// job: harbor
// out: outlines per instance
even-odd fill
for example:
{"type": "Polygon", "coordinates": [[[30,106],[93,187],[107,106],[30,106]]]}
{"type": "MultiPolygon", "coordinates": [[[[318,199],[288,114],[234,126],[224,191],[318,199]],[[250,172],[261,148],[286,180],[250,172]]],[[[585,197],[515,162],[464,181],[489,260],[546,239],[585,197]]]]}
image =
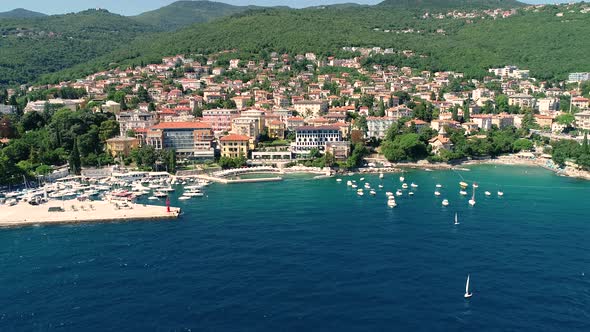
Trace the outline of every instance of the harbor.
{"type": "Polygon", "coordinates": [[[176,207],[167,208],[166,206],[146,205],[127,202],[91,201],[81,201],[74,199],[65,201],[51,200],[44,204],[34,206],[24,202],[11,206],[4,205],[0,207],[0,227],[18,227],[35,225],[58,224],[86,223],[99,222],[115,222],[141,220],[153,220],[176,219],[181,214],[181,209],[176,207]]]}

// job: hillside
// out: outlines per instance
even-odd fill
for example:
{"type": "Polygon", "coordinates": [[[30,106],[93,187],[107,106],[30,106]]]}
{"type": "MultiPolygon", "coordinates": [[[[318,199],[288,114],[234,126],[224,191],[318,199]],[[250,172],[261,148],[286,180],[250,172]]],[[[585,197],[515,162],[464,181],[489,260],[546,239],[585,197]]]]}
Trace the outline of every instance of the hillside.
{"type": "Polygon", "coordinates": [[[31,11],[22,8],[18,8],[13,10],[5,12],[0,12],[0,18],[35,18],[44,17],[48,15],[42,13],[31,11]]]}
{"type": "Polygon", "coordinates": [[[513,8],[525,6],[524,3],[514,0],[386,0],[377,5],[383,7],[390,7],[411,9],[428,10],[453,9],[484,9],[507,8],[513,8]]]}
{"type": "Polygon", "coordinates": [[[145,25],[123,16],[112,14],[106,11],[89,10],[75,14],[57,15],[31,19],[0,19],[0,84],[15,84],[31,82],[37,79],[39,75],[56,71],[82,63],[108,53],[133,41],[138,36],[157,31],[154,27],[145,25]]]}
{"type": "Polygon", "coordinates": [[[178,1],[166,6],[152,11],[146,12],[132,18],[141,23],[154,25],[164,30],[173,30],[196,23],[207,22],[217,18],[243,12],[249,10],[259,9],[263,7],[251,6],[236,6],[223,3],[208,1],[178,1]]]}
{"type": "Polygon", "coordinates": [[[468,76],[479,77],[485,76],[489,67],[511,64],[530,69],[534,76],[546,79],[566,77],[569,72],[590,70],[586,55],[590,52],[590,40],[580,37],[590,33],[590,14],[580,12],[581,5],[577,5],[562,18],[555,14],[564,11],[564,6],[548,6],[541,10],[522,10],[517,14],[505,19],[479,18],[470,23],[461,19],[423,19],[403,10],[385,11],[375,7],[340,9],[268,10],[244,13],[205,24],[196,25],[148,40],[140,40],[89,63],[46,77],[45,81],[53,81],[87,74],[115,63],[122,66],[144,62],[158,62],[162,56],[183,53],[206,53],[229,49],[238,49],[241,59],[263,57],[261,50],[295,53],[313,52],[323,55],[333,55],[346,46],[357,46],[391,48],[398,51],[413,50],[417,56],[407,57],[399,55],[381,56],[369,59],[368,63],[403,65],[432,70],[453,70],[465,72],[468,76]],[[413,28],[412,33],[398,33],[409,27],[413,28]]]}

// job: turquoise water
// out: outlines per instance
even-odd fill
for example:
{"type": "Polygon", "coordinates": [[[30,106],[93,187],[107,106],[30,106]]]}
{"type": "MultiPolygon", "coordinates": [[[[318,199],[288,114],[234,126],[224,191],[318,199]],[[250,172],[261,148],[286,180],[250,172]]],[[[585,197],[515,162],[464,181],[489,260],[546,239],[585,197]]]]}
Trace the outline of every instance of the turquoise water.
{"type": "MultiPolygon", "coordinates": [[[[186,211],[179,221],[142,222],[42,227],[0,230],[0,331],[288,331],[315,330],[328,331],[522,331],[590,331],[590,243],[589,182],[560,177],[539,168],[477,166],[469,172],[439,171],[410,171],[405,174],[406,182],[419,184],[414,196],[399,196],[397,209],[387,208],[384,192],[400,188],[399,175],[387,174],[377,195],[358,197],[345,181],[361,176],[343,177],[341,184],[332,179],[313,180],[308,176],[295,176],[278,183],[213,185],[206,189],[207,196],[179,203],[174,197],[171,202],[186,211]],[[467,204],[468,197],[459,196],[458,181],[479,182],[475,208],[467,204]],[[469,301],[463,298],[466,276],[470,273],[473,296],[469,301]],[[436,182],[443,185],[440,198],[433,195],[436,182]],[[441,207],[442,198],[450,199],[450,207],[441,207]],[[459,215],[460,225],[452,225],[455,212],[459,215]],[[498,188],[505,192],[503,199],[495,195],[498,188]],[[483,195],[485,189],[494,193],[490,198],[483,195]]],[[[380,181],[376,175],[364,176],[375,188],[380,181]]]]}

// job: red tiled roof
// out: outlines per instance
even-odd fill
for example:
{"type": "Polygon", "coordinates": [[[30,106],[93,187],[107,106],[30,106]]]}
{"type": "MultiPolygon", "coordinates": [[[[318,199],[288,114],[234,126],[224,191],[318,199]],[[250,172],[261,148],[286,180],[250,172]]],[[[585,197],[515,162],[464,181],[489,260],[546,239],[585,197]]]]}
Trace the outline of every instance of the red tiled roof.
{"type": "Polygon", "coordinates": [[[248,136],[235,134],[231,134],[220,138],[220,141],[249,141],[250,138],[248,136]]]}
{"type": "Polygon", "coordinates": [[[162,122],[150,128],[155,129],[200,129],[211,128],[211,125],[207,123],[201,122],[162,122]]]}

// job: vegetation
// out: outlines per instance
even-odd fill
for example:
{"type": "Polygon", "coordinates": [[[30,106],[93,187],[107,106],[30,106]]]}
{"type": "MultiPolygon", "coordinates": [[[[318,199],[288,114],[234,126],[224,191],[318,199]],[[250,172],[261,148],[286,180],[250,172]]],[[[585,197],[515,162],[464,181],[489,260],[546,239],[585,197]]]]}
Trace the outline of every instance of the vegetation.
{"type": "Polygon", "coordinates": [[[552,158],[554,162],[562,167],[566,165],[566,161],[571,161],[586,170],[590,170],[590,148],[588,142],[587,132],[584,136],[582,145],[575,141],[571,140],[560,140],[551,143],[552,147],[552,158]]]}
{"type": "Polygon", "coordinates": [[[223,3],[208,1],[177,1],[167,6],[151,11],[143,13],[132,18],[138,22],[149,25],[154,25],[164,30],[173,30],[196,23],[207,22],[220,17],[228,16],[250,10],[258,9],[263,7],[251,6],[236,6],[223,3]]]}

